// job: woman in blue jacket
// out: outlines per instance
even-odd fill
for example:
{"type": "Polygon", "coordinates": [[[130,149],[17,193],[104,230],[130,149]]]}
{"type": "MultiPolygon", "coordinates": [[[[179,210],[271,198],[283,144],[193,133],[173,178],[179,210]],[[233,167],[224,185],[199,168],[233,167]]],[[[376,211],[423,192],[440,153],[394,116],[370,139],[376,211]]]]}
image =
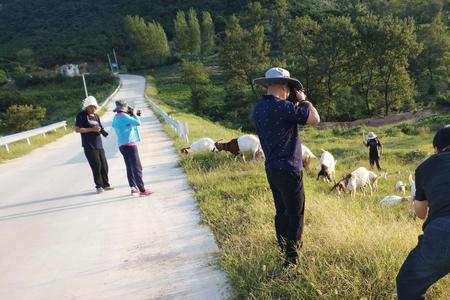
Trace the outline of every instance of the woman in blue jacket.
{"type": "Polygon", "coordinates": [[[128,106],[127,102],[123,100],[115,101],[116,107],[113,111],[117,113],[114,118],[112,124],[117,136],[119,149],[123,156],[126,166],[128,182],[131,189],[131,195],[135,195],[148,196],[153,193],[153,192],[145,187],[142,178],[142,168],[137,147],[137,142],[140,142],[141,140],[138,128],[141,124],[139,117],[134,113],[134,109],[128,106]]]}

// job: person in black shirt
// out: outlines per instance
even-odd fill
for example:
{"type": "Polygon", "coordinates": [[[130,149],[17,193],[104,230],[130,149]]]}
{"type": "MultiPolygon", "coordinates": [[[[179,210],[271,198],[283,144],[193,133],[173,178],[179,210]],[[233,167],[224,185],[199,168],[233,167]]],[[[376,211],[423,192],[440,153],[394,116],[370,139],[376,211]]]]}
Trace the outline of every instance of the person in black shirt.
{"type": "Polygon", "coordinates": [[[81,134],[82,146],[84,148],[84,152],[91,168],[97,193],[101,193],[105,190],[111,190],[114,189],[110,186],[108,176],[108,165],[102,143],[101,134],[107,137],[108,133],[104,130],[99,117],[96,113],[98,106],[96,99],[92,96],[88,96],[83,102],[82,111],[76,116],[75,127],[75,131],[81,134]]]}
{"type": "Polygon", "coordinates": [[[309,124],[317,124],[321,121],[317,111],[309,101],[305,101],[306,96],[302,91],[302,85],[296,78],[290,78],[289,72],[281,68],[271,68],[265,73],[265,77],[253,80],[255,84],[259,84],[267,88],[267,94],[258,101],[254,108],[252,117],[257,131],[265,157],[265,163],[266,173],[273,196],[276,210],[275,221],[276,236],[280,247],[285,256],[284,267],[296,266],[298,260],[297,248],[301,243],[303,228],[305,198],[302,177],[302,163],[301,142],[299,136],[298,124],[302,125],[309,124]],[[289,94],[295,92],[296,101],[288,101],[289,94]]]}
{"type": "Polygon", "coordinates": [[[399,300],[406,300],[425,299],[425,293],[431,285],[450,272],[450,126],[437,131],[432,144],[436,153],[419,165],[415,172],[415,178],[416,192],[414,200],[414,206],[416,214],[419,218],[426,219],[423,225],[423,235],[419,236],[418,244],[410,253],[403,264],[397,276],[397,291],[399,300]]]}
{"type": "Polygon", "coordinates": [[[378,138],[373,132],[369,132],[368,135],[368,139],[366,143],[364,140],[363,144],[367,147],[369,147],[369,161],[371,169],[373,170],[374,164],[376,164],[378,171],[381,172],[380,161],[381,154],[383,153],[383,146],[378,138]]]}

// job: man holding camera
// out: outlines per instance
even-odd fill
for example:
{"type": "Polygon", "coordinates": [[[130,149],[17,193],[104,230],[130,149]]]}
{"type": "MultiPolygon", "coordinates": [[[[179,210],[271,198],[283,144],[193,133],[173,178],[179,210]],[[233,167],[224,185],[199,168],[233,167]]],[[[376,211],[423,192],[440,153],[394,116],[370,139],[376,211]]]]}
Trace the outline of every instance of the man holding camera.
{"type": "Polygon", "coordinates": [[[140,111],[135,112],[133,108],[129,106],[124,100],[119,100],[115,102],[116,106],[114,110],[116,114],[113,120],[112,126],[115,130],[118,141],[119,149],[124,158],[126,166],[127,176],[128,182],[131,189],[131,195],[150,196],[153,192],[145,187],[142,178],[142,167],[136,143],[141,141],[140,134],[138,128],[141,124],[141,121],[139,117],[140,111]]]}
{"type": "Polygon", "coordinates": [[[408,300],[425,299],[425,294],[429,287],[444,276],[450,273],[450,153],[450,127],[445,127],[437,131],[433,140],[434,154],[419,165],[415,172],[416,193],[414,199],[415,214],[421,219],[426,219],[423,225],[423,235],[419,236],[417,245],[409,254],[396,277],[398,300],[408,300]]]}
{"type": "Polygon", "coordinates": [[[105,137],[109,134],[104,130],[99,117],[96,113],[98,106],[96,99],[92,96],[89,96],[84,99],[81,112],[76,116],[75,127],[75,131],[81,134],[82,146],[84,148],[84,152],[91,168],[97,193],[101,193],[105,190],[111,190],[114,189],[110,186],[108,176],[108,166],[104,151],[100,134],[105,137]]]}
{"type": "Polygon", "coordinates": [[[297,248],[301,244],[303,228],[305,199],[302,177],[302,162],[301,143],[299,135],[298,125],[310,124],[315,125],[321,121],[317,111],[312,104],[306,100],[302,85],[299,80],[290,77],[290,73],[286,70],[281,68],[271,68],[265,74],[264,78],[255,79],[254,83],[267,87],[267,93],[257,103],[253,111],[253,119],[266,159],[265,163],[266,173],[273,196],[276,210],[275,221],[275,227],[278,243],[285,257],[283,268],[295,267],[298,262],[298,255],[297,248]]]}

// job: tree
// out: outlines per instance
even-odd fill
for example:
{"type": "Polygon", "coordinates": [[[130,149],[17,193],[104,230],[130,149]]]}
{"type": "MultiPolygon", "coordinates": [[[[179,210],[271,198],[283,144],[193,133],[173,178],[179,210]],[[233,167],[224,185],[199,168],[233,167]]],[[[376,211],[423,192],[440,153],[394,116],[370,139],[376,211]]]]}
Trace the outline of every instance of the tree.
{"type": "Polygon", "coordinates": [[[316,66],[319,77],[316,81],[321,82],[320,90],[321,100],[318,104],[324,112],[325,119],[329,119],[336,114],[336,104],[335,99],[337,90],[350,84],[351,77],[350,66],[352,62],[352,56],[355,51],[355,43],[356,31],[349,17],[328,17],[321,26],[315,42],[314,52],[317,62],[316,66]]]}
{"type": "Polygon", "coordinates": [[[166,59],[170,54],[167,38],[163,28],[159,23],[154,22],[146,24],[143,18],[136,16],[127,16],[125,20],[125,29],[127,33],[127,38],[131,46],[131,50],[132,56],[137,64],[146,66],[148,65],[152,66],[164,63],[166,59]]]}
{"type": "Polygon", "coordinates": [[[270,31],[270,43],[273,50],[277,51],[281,49],[283,45],[281,41],[286,29],[286,23],[289,18],[289,9],[288,5],[287,0],[275,0],[270,10],[270,22],[271,26],[270,31]]]}
{"type": "Polygon", "coordinates": [[[33,107],[33,105],[11,105],[7,110],[2,116],[3,130],[4,132],[11,133],[19,132],[30,129],[39,127],[46,114],[46,109],[39,106],[33,107]]]}
{"type": "Polygon", "coordinates": [[[320,29],[320,27],[318,23],[307,16],[303,17],[297,17],[288,23],[289,31],[286,31],[283,37],[283,55],[286,59],[288,67],[292,74],[296,74],[301,81],[309,97],[313,99],[315,98],[317,82],[318,77],[315,71],[315,66],[316,64],[314,44],[320,29]]]}
{"type": "Polygon", "coordinates": [[[264,32],[262,26],[256,26],[251,30],[244,30],[238,23],[237,26],[230,30],[226,30],[225,34],[224,47],[222,55],[222,65],[224,70],[228,75],[230,77],[236,77],[248,84],[256,97],[256,93],[252,80],[258,75],[262,74],[264,70],[268,67],[268,46],[265,40],[264,32]]]}
{"type": "Polygon", "coordinates": [[[2,85],[8,82],[8,78],[7,73],[3,70],[0,69],[0,85],[2,85]]]}
{"type": "Polygon", "coordinates": [[[214,24],[212,20],[211,15],[209,12],[205,11],[202,14],[202,23],[201,34],[202,36],[201,41],[202,47],[201,51],[203,55],[206,55],[211,54],[215,46],[214,37],[215,33],[214,24]]]}
{"type": "Polygon", "coordinates": [[[380,81],[379,90],[382,95],[384,103],[384,115],[388,115],[398,99],[402,99],[405,101],[410,101],[411,93],[405,93],[410,89],[415,90],[411,83],[407,69],[409,65],[409,60],[417,56],[421,50],[419,45],[416,40],[414,20],[410,19],[401,20],[390,16],[381,18],[382,31],[381,32],[381,39],[384,43],[380,43],[376,49],[376,69],[380,81]]]}
{"type": "Polygon", "coordinates": [[[202,63],[198,60],[194,61],[182,60],[182,64],[183,78],[185,83],[189,86],[191,93],[191,100],[192,110],[197,113],[205,113],[208,107],[204,104],[208,101],[210,90],[211,90],[209,77],[202,63]]]}
{"type": "Polygon", "coordinates": [[[201,49],[201,34],[200,27],[196,11],[192,8],[190,8],[189,11],[189,30],[190,34],[189,39],[189,46],[190,54],[197,57],[200,53],[201,49]]]}
{"type": "Polygon", "coordinates": [[[418,33],[418,39],[423,45],[423,50],[414,62],[413,73],[416,75],[417,81],[423,92],[420,101],[428,101],[435,100],[438,95],[444,93],[448,88],[448,74],[445,67],[449,65],[446,59],[446,55],[450,53],[450,38],[448,34],[448,28],[443,21],[442,11],[440,11],[434,18],[431,23],[420,26],[418,33]]]}
{"type": "Polygon", "coordinates": [[[183,11],[178,11],[176,17],[174,21],[174,37],[175,45],[176,49],[180,56],[184,56],[188,54],[190,50],[190,35],[191,33],[188,25],[186,21],[185,15],[183,11]]]}
{"type": "Polygon", "coordinates": [[[35,61],[35,56],[32,50],[28,48],[24,48],[20,50],[19,50],[16,55],[18,61],[25,65],[25,66],[30,67],[34,66],[36,62],[35,61]]]}

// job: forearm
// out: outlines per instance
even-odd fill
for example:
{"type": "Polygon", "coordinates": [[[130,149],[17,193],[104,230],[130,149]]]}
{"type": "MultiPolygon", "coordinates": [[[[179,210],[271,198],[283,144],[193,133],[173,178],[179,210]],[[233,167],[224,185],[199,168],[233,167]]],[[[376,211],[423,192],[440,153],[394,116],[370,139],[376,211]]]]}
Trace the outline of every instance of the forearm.
{"type": "Polygon", "coordinates": [[[423,219],[424,219],[427,217],[428,213],[428,200],[420,201],[415,200],[414,202],[414,206],[415,212],[418,218],[423,219]]]}
{"type": "Polygon", "coordinates": [[[95,131],[92,129],[94,128],[85,128],[75,127],[75,132],[80,133],[86,133],[95,131]]]}
{"type": "Polygon", "coordinates": [[[311,125],[316,125],[320,123],[320,117],[316,108],[311,105],[309,107],[309,115],[306,124],[311,125]]]}

